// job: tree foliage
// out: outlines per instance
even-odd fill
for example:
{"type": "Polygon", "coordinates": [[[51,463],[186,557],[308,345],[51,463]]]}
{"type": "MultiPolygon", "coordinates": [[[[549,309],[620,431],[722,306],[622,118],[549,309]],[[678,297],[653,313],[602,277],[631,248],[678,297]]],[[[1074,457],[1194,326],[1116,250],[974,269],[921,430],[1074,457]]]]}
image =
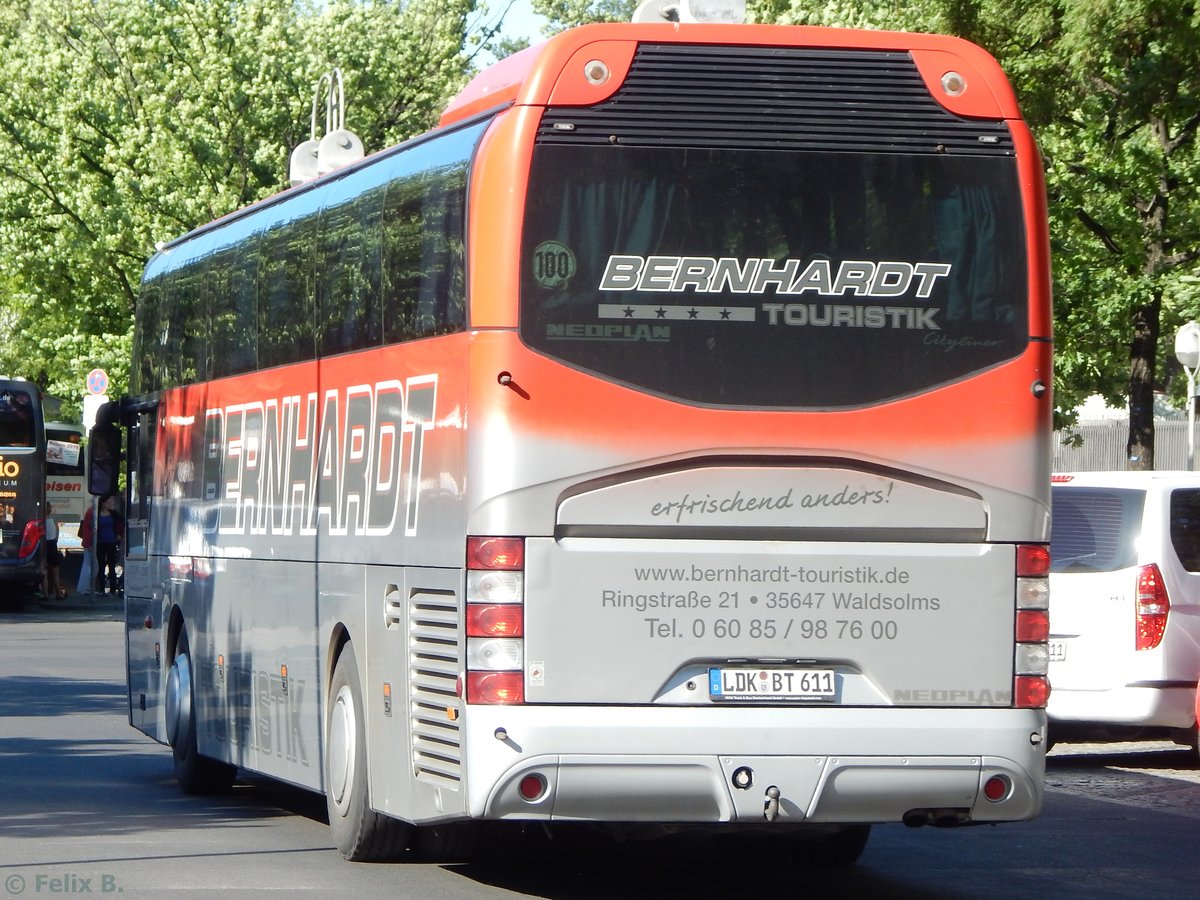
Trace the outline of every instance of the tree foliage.
{"type": "Polygon", "coordinates": [[[1200,292],[1192,279],[1200,256],[1200,146],[1200,14],[1190,0],[926,0],[903,5],[886,0],[834,0],[833,4],[800,0],[764,0],[757,8],[763,20],[812,24],[841,24],[943,32],[961,35],[989,49],[1007,70],[1041,147],[1046,163],[1054,260],[1057,407],[1065,416],[1089,394],[1099,393],[1116,404],[1128,398],[1130,413],[1129,457],[1132,468],[1153,468],[1153,394],[1169,385],[1168,373],[1178,370],[1171,350],[1177,325],[1200,314],[1200,292]]]}
{"type": "Polygon", "coordinates": [[[31,377],[53,394],[78,397],[86,371],[98,364],[110,369],[114,392],[125,388],[132,315],[141,270],[157,243],[286,187],[289,150],[309,135],[314,83],[334,65],[346,76],[347,122],[371,152],[431,126],[445,100],[466,79],[473,0],[162,0],[150,4],[118,0],[10,0],[0,12],[0,230],[7,251],[0,260],[0,370],[31,377]]]}
{"type": "MultiPolygon", "coordinates": [[[[312,86],[319,75],[335,64],[346,70],[350,125],[373,150],[427,127],[492,35],[472,35],[475,0],[11,0],[0,7],[0,230],[7,251],[0,261],[0,370],[32,377],[50,391],[73,397],[92,365],[108,367],[119,391],[127,365],[131,313],[141,269],[156,243],[284,187],[289,149],[308,135],[312,86]]],[[[1200,315],[1200,141],[1200,14],[1190,0],[753,0],[749,12],[756,21],[958,33],[990,50],[1007,70],[1046,159],[1054,259],[1057,406],[1064,415],[1092,392],[1130,406],[1133,465],[1153,466],[1152,391],[1181,389],[1171,345],[1176,326],[1200,315]]],[[[628,21],[637,0],[533,0],[533,8],[549,20],[548,32],[591,21],[628,21]]]]}
{"type": "Polygon", "coordinates": [[[548,19],[546,29],[550,34],[567,28],[585,24],[603,22],[628,22],[640,0],[532,0],[532,10],[548,19]]]}

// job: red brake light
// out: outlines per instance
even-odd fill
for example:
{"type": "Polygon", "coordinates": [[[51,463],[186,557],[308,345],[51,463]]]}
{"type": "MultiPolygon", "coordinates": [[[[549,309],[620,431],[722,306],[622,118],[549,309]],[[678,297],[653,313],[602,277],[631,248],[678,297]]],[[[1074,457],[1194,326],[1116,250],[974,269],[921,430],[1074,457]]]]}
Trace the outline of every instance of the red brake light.
{"type": "Polygon", "coordinates": [[[1044,610],[1018,610],[1016,616],[1016,641],[1021,642],[1032,642],[1036,643],[1048,641],[1050,632],[1049,613],[1044,610]]]}
{"type": "Polygon", "coordinates": [[[23,559],[31,556],[44,536],[44,520],[32,520],[27,522],[23,530],[22,538],[18,552],[18,556],[23,559]]]}
{"type": "Polygon", "coordinates": [[[479,671],[468,671],[466,679],[466,699],[468,703],[483,704],[519,704],[524,702],[523,680],[524,676],[522,672],[516,671],[485,672],[479,671]]]}
{"type": "Polygon", "coordinates": [[[517,570],[524,568],[524,538],[514,537],[473,537],[467,538],[467,567],[473,569],[490,569],[517,570]]]}
{"type": "Polygon", "coordinates": [[[1014,708],[1036,709],[1045,707],[1051,691],[1047,678],[1043,676],[1019,675],[1014,678],[1014,708]]]}
{"type": "Polygon", "coordinates": [[[1170,602],[1159,568],[1154,564],[1142,567],[1139,573],[1135,606],[1136,616],[1136,650],[1154,649],[1160,645],[1164,635],[1170,609],[1170,602]]]}
{"type": "Polygon", "coordinates": [[[474,604],[466,604],[466,632],[469,637],[523,637],[523,606],[518,604],[498,604],[494,605],[474,604]]]}
{"type": "Polygon", "coordinates": [[[1039,544],[1017,545],[1017,559],[1016,564],[1018,577],[1035,577],[1048,575],[1050,568],[1050,554],[1048,546],[1039,544]]]}

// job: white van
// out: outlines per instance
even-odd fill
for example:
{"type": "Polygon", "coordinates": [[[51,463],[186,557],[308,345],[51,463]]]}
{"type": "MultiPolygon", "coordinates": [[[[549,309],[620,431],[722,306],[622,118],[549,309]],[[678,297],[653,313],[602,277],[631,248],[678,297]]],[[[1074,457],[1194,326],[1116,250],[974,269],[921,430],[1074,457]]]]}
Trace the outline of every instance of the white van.
{"type": "Polygon", "coordinates": [[[1050,595],[1050,679],[1052,691],[1047,709],[1053,739],[1127,739],[1164,737],[1197,748],[1196,695],[1200,664],[1200,472],[1095,472],[1053,475],[1050,595]]]}

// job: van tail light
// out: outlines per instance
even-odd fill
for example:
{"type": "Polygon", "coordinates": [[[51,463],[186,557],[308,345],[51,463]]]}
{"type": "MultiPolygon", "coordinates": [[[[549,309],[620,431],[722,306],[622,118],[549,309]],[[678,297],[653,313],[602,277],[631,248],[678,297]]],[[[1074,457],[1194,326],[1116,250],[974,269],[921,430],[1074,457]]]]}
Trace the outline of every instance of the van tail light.
{"type": "Polygon", "coordinates": [[[33,555],[44,536],[44,520],[30,520],[24,527],[18,554],[19,558],[24,559],[33,555]]]}
{"type": "Polygon", "coordinates": [[[1045,708],[1050,692],[1048,677],[1049,651],[1049,581],[1050,555],[1046,544],[1017,545],[1016,552],[1016,596],[1014,655],[1013,705],[1017,708],[1045,708]]]}
{"type": "Polygon", "coordinates": [[[467,538],[467,558],[465,597],[465,626],[467,641],[466,677],[461,681],[465,702],[480,704],[524,704],[524,539],[517,537],[492,537],[472,536],[467,538]]]}
{"type": "Polygon", "coordinates": [[[1142,567],[1139,572],[1135,605],[1136,617],[1136,650],[1154,649],[1160,645],[1164,635],[1170,609],[1170,602],[1161,573],[1156,564],[1151,564],[1142,567]]]}

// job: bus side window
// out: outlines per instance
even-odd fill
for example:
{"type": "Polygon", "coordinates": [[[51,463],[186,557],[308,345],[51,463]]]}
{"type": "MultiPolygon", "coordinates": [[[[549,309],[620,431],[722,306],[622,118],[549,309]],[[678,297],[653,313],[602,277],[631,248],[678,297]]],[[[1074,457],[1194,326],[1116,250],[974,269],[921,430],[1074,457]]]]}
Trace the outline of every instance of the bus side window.
{"type": "Polygon", "coordinates": [[[168,288],[166,300],[170,315],[159,320],[164,340],[159,343],[163,351],[161,372],[169,384],[187,384],[205,380],[209,377],[208,364],[207,308],[209,256],[201,256],[186,264],[175,276],[168,288]]]}
{"type": "Polygon", "coordinates": [[[328,207],[321,213],[318,243],[317,272],[320,354],[327,355],[378,346],[381,340],[382,320],[380,305],[380,252],[379,229],[383,200],[383,187],[379,186],[344,202],[328,207]]]}
{"type": "Polygon", "coordinates": [[[153,476],[156,409],[140,411],[134,425],[129,431],[128,454],[128,492],[126,556],[130,558],[146,558],[148,525],[152,507],[151,498],[154,485],[153,476]]]}
{"type": "Polygon", "coordinates": [[[88,476],[88,492],[97,496],[107,496],[116,492],[118,485],[118,476],[121,453],[121,431],[115,425],[98,425],[90,432],[88,446],[89,465],[88,476]]]}
{"type": "Polygon", "coordinates": [[[478,129],[465,129],[422,145],[395,159],[396,170],[388,183],[382,221],[382,248],[383,338],[386,343],[460,331],[465,325],[465,212],[468,159],[478,136],[478,129]]]}
{"type": "Polygon", "coordinates": [[[312,359],[315,354],[313,327],[314,319],[314,259],[317,218],[311,193],[299,195],[289,203],[281,204],[279,211],[280,219],[264,232],[259,243],[258,290],[258,365],[260,369],[312,359]]]}
{"type": "Polygon", "coordinates": [[[217,378],[255,370],[257,366],[257,268],[258,260],[257,247],[258,235],[253,235],[241,249],[226,248],[212,257],[209,284],[209,317],[211,342],[209,356],[210,377],[217,378]]]}
{"type": "Polygon", "coordinates": [[[165,352],[161,346],[161,337],[158,325],[161,307],[165,301],[164,276],[142,282],[139,292],[135,322],[133,357],[134,363],[131,370],[131,390],[133,394],[148,393],[161,389],[165,382],[163,371],[165,352]]]}

